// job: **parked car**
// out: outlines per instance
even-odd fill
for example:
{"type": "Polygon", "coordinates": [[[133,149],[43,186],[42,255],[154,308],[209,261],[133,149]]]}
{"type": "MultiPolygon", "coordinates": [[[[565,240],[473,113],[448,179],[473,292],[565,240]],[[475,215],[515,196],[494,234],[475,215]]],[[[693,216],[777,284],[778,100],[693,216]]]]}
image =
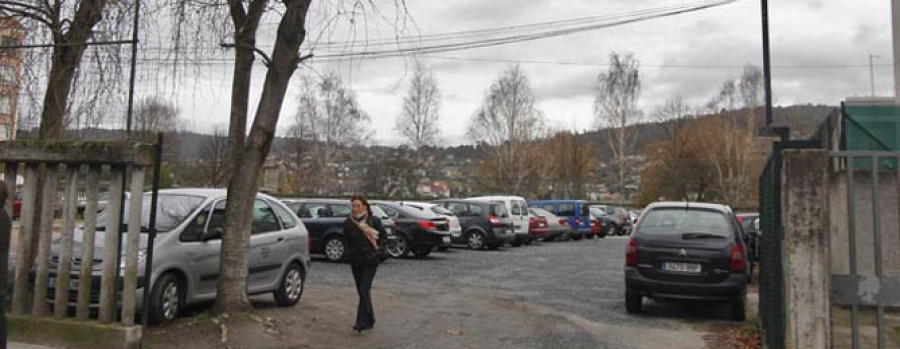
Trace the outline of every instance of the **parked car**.
{"type": "Polygon", "coordinates": [[[642,312],[642,297],[727,301],[731,303],[731,319],[738,321],[744,321],[749,270],[746,245],[740,235],[740,229],[730,208],[724,205],[700,203],[670,202],[659,202],[648,206],[627,245],[625,257],[626,308],[630,312],[642,312]]]}
{"type": "Polygon", "coordinates": [[[372,214],[380,219],[387,234],[387,241],[379,241],[379,247],[378,254],[382,261],[383,261],[390,257],[393,258],[397,258],[403,255],[406,245],[400,246],[397,241],[397,236],[393,233],[396,229],[396,224],[392,218],[388,216],[386,212],[376,205],[370,205],[370,207],[372,214]]]}
{"type": "Polygon", "coordinates": [[[595,234],[591,231],[590,222],[590,215],[588,203],[582,200],[539,200],[528,203],[528,207],[538,207],[550,212],[562,218],[566,219],[571,229],[571,237],[575,240],[579,240],[583,238],[593,238],[595,234]]]}
{"type": "Polygon", "coordinates": [[[447,219],[429,212],[391,202],[385,201],[370,201],[370,203],[381,208],[395,222],[397,241],[397,246],[406,246],[401,248],[405,252],[400,256],[406,256],[410,251],[417,257],[424,257],[431,253],[435,248],[447,247],[451,245],[451,237],[449,231],[449,223],[447,219]]]}
{"type": "MultiPolygon", "coordinates": [[[[96,209],[97,213],[104,211],[109,203],[109,192],[102,192],[98,194],[98,199],[96,209]]],[[[86,197],[81,197],[78,201],[77,208],[77,213],[82,217],[86,208],[86,197]]],[[[124,192],[123,202],[127,202],[128,198],[130,198],[130,192],[124,192]]]]}
{"type": "MultiPolygon", "coordinates": [[[[404,201],[399,204],[416,208],[425,211],[430,211],[436,215],[447,218],[449,223],[449,232],[452,238],[460,238],[462,233],[462,229],[458,218],[452,212],[441,206],[433,203],[404,201]]],[[[442,247],[437,250],[446,250],[446,247],[442,247]]]]}
{"type": "Polygon", "coordinates": [[[544,218],[547,224],[547,234],[543,239],[543,241],[552,241],[556,239],[567,240],[570,238],[570,233],[571,229],[566,218],[559,217],[550,212],[538,207],[530,207],[528,210],[531,215],[544,218]]]}
{"type": "Polygon", "coordinates": [[[754,261],[758,261],[759,255],[759,242],[762,233],[760,227],[761,223],[759,213],[744,213],[742,214],[737,214],[736,217],[746,235],[744,237],[749,249],[749,254],[754,261]]]}
{"type": "Polygon", "coordinates": [[[349,200],[341,199],[287,199],[285,203],[302,221],[309,233],[310,239],[310,253],[323,255],[328,261],[335,262],[344,261],[346,252],[346,240],[343,234],[344,223],[351,211],[351,204],[349,200]]]}
{"type": "Polygon", "coordinates": [[[593,205],[591,206],[603,210],[606,214],[612,227],[610,235],[618,235],[620,236],[628,234],[632,227],[632,221],[630,213],[626,209],[617,206],[601,205],[593,205]]]}
{"type": "MultiPolygon", "coordinates": [[[[151,193],[144,193],[138,268],[139,281],[136,300],[139,309],[148,311],[152,323],[163,323],[173,321],[187,305],[215,299],[219,275],[221,236],[225,224],[226,190],[214,189],[168,189],[159,191],[156,226],[158,231],[153,247],[152,274],[149,288],[142,287],[148,239],[151,193]],[[142,301],[144,292],[150,290],[150,304],[144,309],[142,301]]],[[[273,293],[276,303],[281,306],[296,305],[302,294],[310,263],[306,229],[297,216],[279,201],[267,195],[259,194],[253,203],[251,230],[248,255],[250,273],[247,279],[247,294],[273,293]]],[[[91,302],[99,301],[100,283],[104,236],[108,214],[102,212],[97,218],[91,289],[91,302]]],[[[61,245],[57,242],[52,245],[47,301],[53,305],[61,245]]],[[[73,268],[70,278],[70,289],[77,289],[84,228],[79,226],[75,233],[73,268]]],[[[77,292],[70,291],[69,307],[76,306],[77,292]]],[[[124,217],[129,216],[127,206],[124,217]]],[[[95,303],[92,308],[100,306],[95,303]]]]}
{"type": "Polygon", "coordinates": [[[612,227],[610,220],[605,211],[595,207],[589,207],[589,211],[592,217],[596,217],[599,223],[600,227],[599,234],[598,236],[602,238],[613,234],[611,233],[612,227]]]}
{"type": "Polygon", "coordinates": [[[533,240],[529,233],[529,221],[527,209],[527,204],[524,198],[516,196],[482,196],[478,197],[471,197],[466,199],[497,202],[503,203],[513,225],[513,229],[516,235],[516,239],[510,244],[513,246],[521,246],[521,244],[530,244],[533,240]]]}
{"type": "Polygon", "coordinates": [[[21,192],[17,191],[13,194],[12,199],[13,203],[13,207],[11,215],[13,220],[18,219],[21,217],[21,211],[22,201],[21,192]]]}
{"type": "Polygon", "coordinates": [[[447,199],[433,202],[447,209],[458,217],[462,230],[461,236],[452,239],[453,243],[460,243],[465,244],[472,249],[481,249],[485,248],[496,249],[507,243],[511,243],[517,238],[513,230],[513,224],[506,212],[505,205],[500,203],[475,200],[447,199]]]}

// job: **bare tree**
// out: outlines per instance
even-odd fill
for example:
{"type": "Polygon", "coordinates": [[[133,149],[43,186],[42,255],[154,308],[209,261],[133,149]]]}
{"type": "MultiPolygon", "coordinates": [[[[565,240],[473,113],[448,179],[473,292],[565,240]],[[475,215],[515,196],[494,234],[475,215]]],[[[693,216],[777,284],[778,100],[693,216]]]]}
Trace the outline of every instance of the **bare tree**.
{"type": "Polygon", "coordinates": [[[365,143],[370,137],[370,118],[360,107],[353,92],[345,87],[339,75],[332,72],[325,74],[321,81],[313,83],[311,77],[304,77],[299,104],[294,123],[288,132],[296,146],[296,157],[306,154],[312,155],[301,157],[306,164],[298,163],[297,169],[303,173],[296,176],[302,179],[303,186],[320,195],[334,193],[337,189],[333,186],[340,183],[333,181],[339,169],[334,166],[337,157],[349,147],[365,143]]]}
{"type": "Polygon", "coordinates": [[[547,171],[545,175],[549,194],[554,198],[564,198],[568,199],[583,198],[587,196],[586,186],[595,176],[594,170],[596,167],[594,150],[593,145],[584,137],[573,132],[563,131],[555,134],[542,142],[542,155],[543,161],[534,164],[534,166],[545,165],[547,171]]]}
{"type": "Polygon", "coordinates": [[[441,104],[441,95],[433,72],[427,69],[419,60],[415,64],[415,71],[410,83],[407,96],[404,98],[402,112],[395,120],[395,127],[409,142],[414,149],[422,149],[423,147],[436,145],[440,131],[438,123],[441,104]]]}
{"type": "Polygon", "coordinates": [[[475,112],[468,126],[469,135],[476,141],[485,152],[485,157],[480,168],[478,178],[483,190],[501,191],[512,194],[520,193],[528,188],[529,181],[533,181],[538,174],[537,168],[530,165],[537,151],[533,141],[544,134],[544,116],[534,105],[534,99],[529,80],[519,66],[515,65],[506,68],[492,85],[486,95],[480,108],[475,112]]]}
{"type": "Polygon", "coordinates": [[[216,188],[223,188],[227,183],[227,176],[226,172],[227,164],[227,132],[221,128],[215,127],[212,137],[203,144],[198,164],[206,186],[216,188]]]}
{"type": "Polygon", "coordinates": [[[600,127],[605,127],[611,129],[608,141],[613,154],[613,165],[616,176],[616,189],[623,198],[627,199],[626,180],[630,172],[629,161],[629,155],[633,152],[634,134],[635,130],[631,126],[638,122],[641,114],[636,105],[641,89],[638,61],[630,54],[623,56],[611,52],[608,70],[599,74],[597,79],[596,92],[593,109],[596,123],[600,127]]]}
{"type": "Polygon", "coordinates": [[[133,130],[140,132],[171,132],[177,130],[179,112],[172,104],[157,96],[153,96],[142,99],[136,103],[133,115],[133,130]]]}

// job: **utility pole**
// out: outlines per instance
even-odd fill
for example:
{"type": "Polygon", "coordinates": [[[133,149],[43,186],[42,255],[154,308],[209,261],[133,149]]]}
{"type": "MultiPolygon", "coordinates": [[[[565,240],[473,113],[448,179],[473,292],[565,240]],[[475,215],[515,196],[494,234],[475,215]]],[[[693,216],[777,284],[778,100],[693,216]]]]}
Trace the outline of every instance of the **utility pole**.
{"type": "Polygon", "coordinates": [[[870,54],[869,57],[870,82],[871,92],[871,97],[875,97],[875,89],[874,78],[873,59],[876,58],[880,58],[880,56],[870,54]]]}

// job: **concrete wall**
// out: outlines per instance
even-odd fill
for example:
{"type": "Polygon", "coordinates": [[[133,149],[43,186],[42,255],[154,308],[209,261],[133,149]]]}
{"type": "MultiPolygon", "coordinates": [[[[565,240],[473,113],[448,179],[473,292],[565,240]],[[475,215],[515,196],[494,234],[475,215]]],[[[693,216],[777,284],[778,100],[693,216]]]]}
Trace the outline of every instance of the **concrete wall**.
{"type": "MultiPolygon", "coordinates": [[[[874,245],[874,232],[873,177],[871,171],[854,171],[855,195],[854,208],[857,263],[858,274],[875,276],[875,247],[881,247],[883,274],[889,277],[900,277],[900,187],[896,170],[879,172],[879,185],[875,191],[880,204],[879,211],[881,246],[874,245]]],[[[830,262],[832,274],[850,274],[849,213],[848,178],[846,170],[831,174],[829,190],[831,201],[830,209],[831,225],[831,252],[830,262]]]]}
{"type": "Polygon", "coordinates": [[[783,253],[784,259],[786,332],[785,345],[789,348],[831,348],[831,329],[830,325],[831,311],[829,300],[830,281],[828,266],[829,224],[829,197],[827,189],[829,185],[827,170],[829,161],[827,150],[786,150],[783,154],[782,195],[783,253]]]}

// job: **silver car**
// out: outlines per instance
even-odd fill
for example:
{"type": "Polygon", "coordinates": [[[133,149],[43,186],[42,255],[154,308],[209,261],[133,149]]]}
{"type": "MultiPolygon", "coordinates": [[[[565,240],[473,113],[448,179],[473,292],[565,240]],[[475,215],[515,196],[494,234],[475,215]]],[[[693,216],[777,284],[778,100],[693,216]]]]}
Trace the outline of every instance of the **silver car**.
{"type": "MultiPolygon", "coordinates": [[[[221,238],[225,222],[226,191],[222,189],[172,189],[159,191],[156,227],[158,234],[154,242],[149,313],[152,323],[164,323],[174,320],[186,305],[215,299],[219,274],[221,238]]],[[[260,193],[253,205],[247,284],[247,294],[273,293],[276,301],[281,306],[292,306],[298,302],[303,292],[310,262],[306,229],[297,216],[278,200],[260,193]]],[[[92,303],[99,298],[99,290],[106,216],[105,212],[98,215],[92,278],[92,303]]],[[[143,281],[151,195],[145,192],[144,197],[139,258],[138,307],[143,310],[143,281]]],[[[59,257],[59,246],[55,242],[52,252],[49,288],[55,286],[55,273],[59,257]]],[[[80,264],[82,229],[76,229],[72,264],[80,264]]],[[[77,268],[73,268],[70,289],[77,289],[77,268]]],[[[77,293],[71,292],[68,306],[75,306],[77,293]]],[[[52,299],[55,292],[49,289],[48,296],[52,299]]],[[[124,217],[128,217],[127,208],[124,217]]]]}

